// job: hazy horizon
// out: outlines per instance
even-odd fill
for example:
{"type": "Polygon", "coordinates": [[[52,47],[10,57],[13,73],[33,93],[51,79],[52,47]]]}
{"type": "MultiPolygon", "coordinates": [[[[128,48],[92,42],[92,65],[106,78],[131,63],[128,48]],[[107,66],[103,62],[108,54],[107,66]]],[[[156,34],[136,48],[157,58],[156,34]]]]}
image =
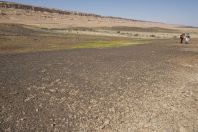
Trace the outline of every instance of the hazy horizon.
{"type": "Polygon", "coordinates": [[[104,0],[97,1],[85,0],[87,1],[79,0],[74,1],[68,0],[61,0],[57,1],[51,0],[42,1],[36,0],[3,0],[9,2],[14,2],[22,4],[26,4],[30,5],[39,6],[50,8],[54,8],[58,9],[76,11],[83,12],[92,13],[105,16],[109,16],[126,18],[131,19],[141,20],[166,23],[182,25],[189,26],[193,26],[198,27],[198,18],[197,18],[195,13],[197,10],[198,1],[190,0],[189,1],[169,0],[164,1],[160,0],[131,0],[133,1],[127,0],[119,0],[115,1],[111,0],[106,1],[104,0]]]}

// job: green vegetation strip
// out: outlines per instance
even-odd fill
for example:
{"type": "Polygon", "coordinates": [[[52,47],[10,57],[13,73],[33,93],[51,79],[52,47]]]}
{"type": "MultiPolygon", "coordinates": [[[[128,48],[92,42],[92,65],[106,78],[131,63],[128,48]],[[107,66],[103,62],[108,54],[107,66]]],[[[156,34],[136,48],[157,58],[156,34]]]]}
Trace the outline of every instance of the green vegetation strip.
{"type": "Polygon", "coordinates": [[[70,34],[72,33],[65,34],[53,33],[46,31],[42,31],[38,29],[34,28],[29,28],[23,25],[11,24],[0,24],[0,53],[23,53],[30,52],[45,51],[62,50],[66,49],[93,48],[102,48],[117,47],[133,45],[140,44],[148,43],[150,40],[140,39],[136,39],[121,37],[113,37],[89,35],[77,34],[70,34]]]}
{"type": "Polygon", "coordinates": [[[130,40],[129,41],[125,40],[120,40],[116,41],[117,40],[113,41],[97,41],[82,43],[77,44],[72,46],[71,48],[104,48],[117,47],[128,46],[132,45],[143,44],[148,42],[148,40],[132,40],[134,41],[130,40]]]}
{"type": "Polygon", "coordinates": [[[60,50],[69,49],[98,48],[104,48],[117,47],[134,45],[147,43],[151,40],[136,39],[116,38],[93,38],[95,37],[90,38],[90,36],[83,36],[78,40],[75,35],[72,39],[72,36],[68,37],[56,37],[58,36],[53,37],[35,36],[37,37],[27,36],[0,36],[0,53],[25,53],[29,52],[46,51],[60,50]]]}

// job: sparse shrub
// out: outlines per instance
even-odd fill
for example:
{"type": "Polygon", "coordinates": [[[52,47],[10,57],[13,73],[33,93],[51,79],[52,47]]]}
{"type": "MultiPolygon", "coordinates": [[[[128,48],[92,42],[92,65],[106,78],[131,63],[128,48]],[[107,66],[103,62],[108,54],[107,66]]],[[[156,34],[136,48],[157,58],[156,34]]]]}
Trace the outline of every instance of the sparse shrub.
{"type": "Polygon", "coordinates": [[[117,33],[121,33],[121,31],[117,31],[117,33]]]}
{"type": "Polygon", "coordinates": [[[8,15],[6,13],[2,12],[0,14],[3,16],[8,15]]]}
{"type": "Polygon", "coordinates": [[[176,39],[177,37],[178,36],[174,36],[172,37],[176,39]]]}
{"type": "Polygon", "coordinates": [[[140,35],[138,34],[134,34],[135,37],[138,37],[140,35]]]}
{"type": "Polygon", "coordinates": [[[43,27],[40,29],[45,30],[50,30],[47,28],[43,27]]]}
{"type": "Polygon", "coordinates": [[[20,13],[16,13],[16,15],[22,15],[20,13]]]}
{"type": "Polygon", "coordinates": [[[157,37],[154,35],[150,35],[150,37],[157,37]]]}

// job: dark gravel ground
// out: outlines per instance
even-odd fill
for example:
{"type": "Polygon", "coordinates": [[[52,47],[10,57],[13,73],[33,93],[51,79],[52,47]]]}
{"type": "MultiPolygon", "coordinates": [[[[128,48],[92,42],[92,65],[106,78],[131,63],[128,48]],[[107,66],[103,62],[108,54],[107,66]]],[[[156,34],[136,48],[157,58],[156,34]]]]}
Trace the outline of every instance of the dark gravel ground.
{"type": "Polygon", "coordinates": [[[193,41],[191,45],[180,45],[174,40],[166,40],[162,42],[157,41],[151,44],[128,47],[101,49],[82,49],[46,52],[19,54],[0,54],[0,131],[22,132],[41,131],[72,131],[104,131],[121,132],[142,131],[193,132],[198,132],[198,48],[197,41],[193,41]]]}

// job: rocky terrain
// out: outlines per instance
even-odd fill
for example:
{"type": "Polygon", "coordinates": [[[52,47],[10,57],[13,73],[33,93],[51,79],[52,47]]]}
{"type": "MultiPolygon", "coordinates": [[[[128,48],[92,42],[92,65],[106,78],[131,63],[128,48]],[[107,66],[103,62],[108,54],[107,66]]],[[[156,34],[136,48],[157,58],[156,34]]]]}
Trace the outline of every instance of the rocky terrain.
{"type": "Polygon", "coordinates": [[[197,40],[193,40],[191,45],[182,45],[172,40],[165,41],[157,41],[150,44],[118,48],[98,49],[81,49],[31,53],[23,54],[8,54],[0,55],[0,131],[13,131],[17,132],[36,131],[51,131],[86,132],[90,131],[109,132],[131,132],[135,131],[139,132],[152,131],[183,132],[198,132],[198,49],[197,40]]]}
{"type": "Polygon", "coordinates": [[[39,131],[43,132],[47,131],[64,132],[90,132],[94,131],[103,132],[144,132],[148,131],[177,132],[198,132],[198,36],[198,29],[193,27],[187,27],[176,25],[111,17],[107,17],[93,14],[59,10],[7,2],[0,2],[0,132],[24,132],[39,131]],[[180,44],[178,37],[181,32],[189,32],[191,36],[190,44],[180,44]]]}

